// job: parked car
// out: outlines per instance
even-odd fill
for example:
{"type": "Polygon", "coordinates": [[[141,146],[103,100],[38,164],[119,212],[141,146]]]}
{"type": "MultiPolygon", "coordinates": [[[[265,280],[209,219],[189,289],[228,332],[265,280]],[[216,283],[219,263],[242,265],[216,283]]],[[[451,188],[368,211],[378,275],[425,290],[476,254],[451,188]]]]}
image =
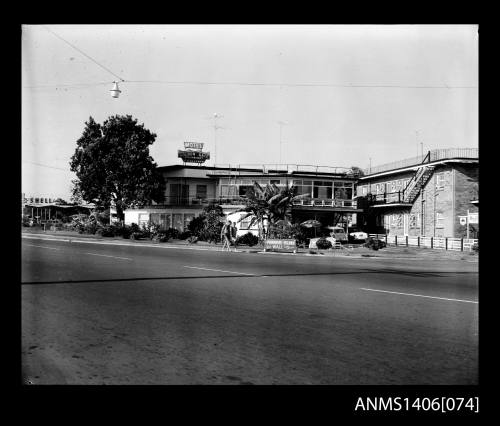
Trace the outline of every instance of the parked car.
{"type": "Polygon", "coordinates": [[[355,243],[364,243],[368,239],[368,235],[367,233],[355,228],[354,228],[349,232],[348,237],[349,241],[355,243]]]}
{"type": "Polygon", "coordinates": [[[335,240],[341,242],[339,243],[344,243],[348,242],[348,238],[345,232],[344,228],[343,228],[339,226],[338,226],[327,227],[330,231],[330,237],[334,238],[335,240]]]}

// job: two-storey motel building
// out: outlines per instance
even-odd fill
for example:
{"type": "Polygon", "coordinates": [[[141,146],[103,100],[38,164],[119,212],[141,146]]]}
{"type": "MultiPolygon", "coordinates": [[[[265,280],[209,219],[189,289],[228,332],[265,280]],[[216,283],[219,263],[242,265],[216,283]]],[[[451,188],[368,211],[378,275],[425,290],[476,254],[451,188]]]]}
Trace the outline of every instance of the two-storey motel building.
{"type": "MultiPolygon", "coordinates": [[[[320,166],[292,165],[229,165],[225,166],[171,165],[159,168],[165,179],[166,185],[165,200],[163,204],[156,204],[127,209],[125,213],[125,223],[145,224],[149,221],[158,223],[165,229],[172,227],[181,231],[187,229],[188,223],[202,212],[204,207],[211,202],[221,205],[225,214],[231,219],[238,220],[244,213],[234,213],[244,206],[244,196],[248,188],[256,181],[261,185],[274,184],[280,187],[295,185],[298,189],[297,194],[306,194],[307,196],[295,202],[292,208],[292,220],[301,222],[310,219],[316,219],[326,226],[356,222],[356,214],[362,212],[354,198],[357,178],[351,169],[320,166]]],[[[257,233],[257,227],[249,228],[250,218],[237,223],[239,236],[247,232],[257,233]]]]}
{"type": "Polygon", "coordinates": [[[358,224],[370,232],[406,236],[449,237],[460,238],[467,237],[467,219],[469,223],[469,238],[478,238],[479,225],[478,220],[478,187],[479,161],[477,148],[464,148],[462,149],[445,149],[428,151],[426,155],[408,159],[367,169],[357,183],[357,194],[358,206],[365,210],[363,217],[359,217],[358,224]]]}

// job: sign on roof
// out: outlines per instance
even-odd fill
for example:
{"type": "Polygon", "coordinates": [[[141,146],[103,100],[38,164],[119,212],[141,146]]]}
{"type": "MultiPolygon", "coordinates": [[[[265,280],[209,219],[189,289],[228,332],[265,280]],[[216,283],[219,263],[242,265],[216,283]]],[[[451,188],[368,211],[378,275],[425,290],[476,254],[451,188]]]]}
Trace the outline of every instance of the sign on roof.
{"type": "Polygon", "coordinates": [[[182,150],[178,150],[178,157],[182,159],[184,162],[189,163],[200,163],[200,164],[204,162],[211,157],[209,152],[195,151],[182,150]]]}
{"type": "Polygon", "coordinates": [[[192,142],[184,142],[184,148],[187,149],[202,150],[204,145],[204,143],[192,142]]]}

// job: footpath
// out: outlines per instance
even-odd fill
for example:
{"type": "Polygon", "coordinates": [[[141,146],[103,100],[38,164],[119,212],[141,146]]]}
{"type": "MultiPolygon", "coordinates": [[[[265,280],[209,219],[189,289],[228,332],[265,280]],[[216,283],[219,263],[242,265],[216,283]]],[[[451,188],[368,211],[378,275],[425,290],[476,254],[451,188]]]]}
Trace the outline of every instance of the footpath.
{"type": "MultiPolygon", "coordinates": [[[[398,259],[431,260],[437,261],[448,260],[464,261],[477,263],[479,259],[478,253],[466,251],[462,252],[458,251],[398,246],[389,246],[375,251],[364,247],[346,248],[331,250],[317,250],[298,248],[297,253],[285,252],[265,252],[261,246],[238,246],[237,251],[241,253],[252,253],[266,255],[277,255],[327,257],[346,257],[363,259],[384,258],[398,259]]],[[[71,231],[53,231],[33,230],[29,228],[23,228],[20,236],[25,239],[44,240],[56,240],[74,242],[113,245],[120,245],[152,247],[168,249],[176,249],[222,251],[222,244],[209,243],[200,241],[196,243],[190,243],[186,240],[172,240],[162,243],[146,240],[132,240],[119,237],[104,237],[96,235],[81,234],[71,231]]]]}

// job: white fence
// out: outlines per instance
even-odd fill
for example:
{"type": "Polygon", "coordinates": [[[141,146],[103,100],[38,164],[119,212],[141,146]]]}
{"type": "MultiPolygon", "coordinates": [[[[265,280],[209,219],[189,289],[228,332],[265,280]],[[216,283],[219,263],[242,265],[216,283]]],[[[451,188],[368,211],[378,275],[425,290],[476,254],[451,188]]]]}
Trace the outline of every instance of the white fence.
{"type": "Polygon", "coordinates": [[[478,243],[478,239],[452,238],[443,237],[403,236],[380,234],[369,234],[370,237],[385,241],[387,245],[430,248],[435,249],[462,251],[471,251],[474,245],[478,243]]]}

